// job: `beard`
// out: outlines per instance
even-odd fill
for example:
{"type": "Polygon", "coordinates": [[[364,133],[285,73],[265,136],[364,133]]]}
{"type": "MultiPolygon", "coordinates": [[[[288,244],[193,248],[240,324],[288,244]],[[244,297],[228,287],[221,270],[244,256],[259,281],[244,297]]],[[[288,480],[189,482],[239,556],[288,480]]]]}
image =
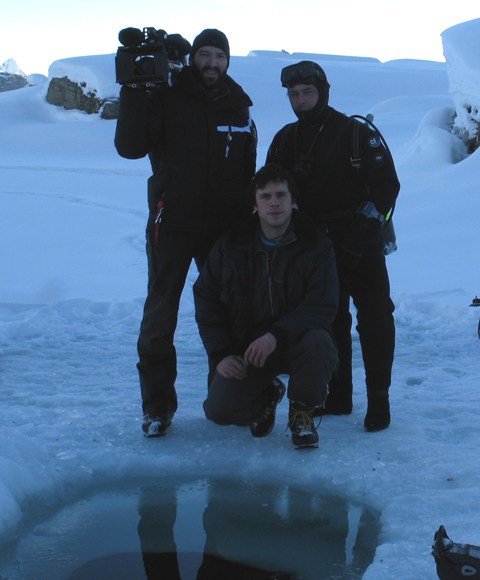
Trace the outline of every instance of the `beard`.
{"type": "Polygon", "coordinates": [[[218,88],[221,84],[225,76],[226,71],[222,72],[218,67],[205,66],[201,68],[195,68],[197,76],[203,85],[207,88],[218,88]]]}

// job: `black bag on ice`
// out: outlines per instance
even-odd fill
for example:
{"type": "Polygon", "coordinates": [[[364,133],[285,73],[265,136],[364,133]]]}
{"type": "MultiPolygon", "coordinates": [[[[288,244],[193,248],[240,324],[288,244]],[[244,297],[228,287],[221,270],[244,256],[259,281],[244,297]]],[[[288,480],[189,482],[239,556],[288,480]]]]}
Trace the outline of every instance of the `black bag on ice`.
{"type": "Polygon", "coordinates": [[[435,559],[438,577],[442,580],[460,580],[471,579],[475,580],[480,579],[480,547],[474,545],[455,543],[450,540],[443,525],[441,525],[434,536],[434,543],[432,546],[432,554],[435,559]]]}

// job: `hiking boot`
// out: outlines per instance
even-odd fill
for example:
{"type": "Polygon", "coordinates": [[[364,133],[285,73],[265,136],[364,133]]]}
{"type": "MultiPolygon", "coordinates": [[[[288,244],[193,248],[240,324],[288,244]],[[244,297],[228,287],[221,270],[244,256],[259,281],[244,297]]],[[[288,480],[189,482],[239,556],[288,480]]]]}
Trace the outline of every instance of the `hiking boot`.
{"type": "Polygon", "coordinates": [[[257,437],[264,437],[271,433],[275,423],[276,409],[278,405],[284,397],[286,390],[285,384],[279,379],[275,378],[266,390],[265,395],[265,406],[263,411],[259,417],[249,425],[252,436],[257,437]]]}
{"type": "Polygon", "coordinates": [[[299,402],[290,402],[289,419],[288,427],[290,428],[292,435],[292,442],[296,449],[307,448],[314,448],[318,447],[319,437],[314,422],[314,407],[308,407],[299,402]]]}
{"type": "Polygon", "coordinates": [[[368,432],[376,432],[386,429],[390,424],[391,418],[388,391],[378,391],[374,392],[368,392],[368,404],[367,411],[364,422],[364,429],[368,432]]]}
{"type": "Polygon", "coordinates": [[[170,425],[174,414],[169,413],[165,413],[157,416],[152,416],[148,414],[143,415],[143,419],[142,430],[145,437],[148,438],[159,437],[165,435],[167,429],[170,425]]]}

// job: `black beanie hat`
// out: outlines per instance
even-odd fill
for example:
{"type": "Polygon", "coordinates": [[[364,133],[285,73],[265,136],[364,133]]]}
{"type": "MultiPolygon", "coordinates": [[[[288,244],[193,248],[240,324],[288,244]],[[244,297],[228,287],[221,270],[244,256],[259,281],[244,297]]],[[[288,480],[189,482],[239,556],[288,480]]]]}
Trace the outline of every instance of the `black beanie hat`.
{"type": "Polygon", "coordinates": [[[224,33],[216,29],[205,29],[195,38],[190,53],[190,60],[192,60],[195,54],[201,47],[212,46],[221,50],[227,55],[228,62],[230,59],[230,49],[228,39],[224,33]]]}

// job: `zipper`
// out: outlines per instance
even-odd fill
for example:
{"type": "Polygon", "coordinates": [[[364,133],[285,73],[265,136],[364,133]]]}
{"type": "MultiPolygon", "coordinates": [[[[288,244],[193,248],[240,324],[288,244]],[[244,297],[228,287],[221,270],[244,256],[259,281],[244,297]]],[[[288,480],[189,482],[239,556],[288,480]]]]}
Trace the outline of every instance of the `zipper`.
{"type": "Polygon", "coordinates": [[[271,315],[273,321],[275,318],[275,311],[272,288],[273,288],[271,273],[273,270],[273,265],[278,253],[279,249],[287,246],[297,241],[296,234],[293,238],[282,244],[277,247],[273,248],[271,256],[271,260],[269,260],[269,255],[267,251],[263,249],[256,250],[265,257],[266,266],[266,270],[268,290],[268,295],[270,306],[271,315]]]}
{"type": "MultiPolygon", "coordinates": [[[[265,259],[266,267],[266,275],[267,279],[268,295],[270,307],[270,312],[273,321],[275,315],[273,301],[272,283],[271,274],[271,265],[268,254],[265,250],[259,250],[263,255],[265,259]]],[[[272,263],[274,256],[272,253],[272,263]]]]}
{"type": "Polygon", "coordinates": [[[155,247],[158,247],[159,232],[159,228],[163,218],[164,206],[164,204],[163,199],[160,199],[157,205],[157,211],[155,221],[155,231],[154,235],[155,241],[155,247]]]}

